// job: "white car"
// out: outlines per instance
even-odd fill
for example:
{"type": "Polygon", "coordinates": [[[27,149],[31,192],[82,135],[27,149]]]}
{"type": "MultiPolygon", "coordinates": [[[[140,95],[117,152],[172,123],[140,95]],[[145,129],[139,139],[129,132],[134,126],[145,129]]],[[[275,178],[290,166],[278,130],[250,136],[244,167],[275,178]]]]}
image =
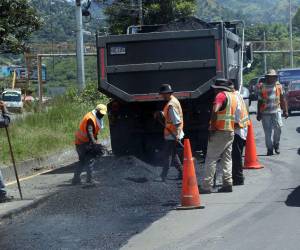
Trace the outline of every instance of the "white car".
{"type": "Polygon", "coordinates": [[[5,89],[2,94],[2,99],[6,105],[7,109],[12,112],[17,112],[21,113],[23,110],[23,103],[22,99],[21,90],[17,89],[5,89]]]}

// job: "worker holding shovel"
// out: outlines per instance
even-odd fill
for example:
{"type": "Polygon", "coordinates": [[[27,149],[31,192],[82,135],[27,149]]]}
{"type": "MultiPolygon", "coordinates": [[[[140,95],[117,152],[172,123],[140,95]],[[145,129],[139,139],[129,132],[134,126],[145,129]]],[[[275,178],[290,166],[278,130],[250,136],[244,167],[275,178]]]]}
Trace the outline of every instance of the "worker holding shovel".
{"type": "MultiPolygon", "coordinates": [[[[12,196],[8,196],[7,193],[5,186],[4,180],[0,168],[0,203],[8,202],[12,200],[13,198],[12,196]]],[[[0,101],[1,118],[0,119],[0,127],[7,127],[10,121],[8,114],[7,116],[6,108],[4,102],[0,101]]]]}
{"type": "Polygon", "coordinates": [[[177,150],[177,145],[182,145],[180,141],[184,136],[183,127],[183,114],[182,109],[180,103],[177,98],[173,94],[172,87],[168,84],[164,84],[159,88],[159,93],[165,101],[167,101],[162,112],[155,112],[155,118],[161,122],[160,115],[164,117],[164,137],[165,141],[164,146],[164,152],[165,160],[162,172],[160,176],[160,181],[165,182],[170,167],[173,161],[175,166],[178,171],[178,179],[182,179],[182,164],[179,157],[177,150]]]}

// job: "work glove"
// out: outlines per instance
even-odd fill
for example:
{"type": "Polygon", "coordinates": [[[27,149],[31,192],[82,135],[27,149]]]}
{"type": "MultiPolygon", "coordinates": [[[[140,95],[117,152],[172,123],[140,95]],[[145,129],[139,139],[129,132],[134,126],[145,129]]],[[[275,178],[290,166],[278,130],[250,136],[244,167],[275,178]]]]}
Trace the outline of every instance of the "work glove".
{"type": "Polygon", "coordinates": [[[100,157],[106,154],[107,150],[102,144],[93,144],[92,147],[91,151],[93,155],[97,156],[95,157],[100,157]]]}
{"type": "Polygon", "coordinates": [[[4,128],[9,126],[10,122],[10,117],[7,115],[3,113],[1,114],[0,115],[0,128],[4,128]]]}

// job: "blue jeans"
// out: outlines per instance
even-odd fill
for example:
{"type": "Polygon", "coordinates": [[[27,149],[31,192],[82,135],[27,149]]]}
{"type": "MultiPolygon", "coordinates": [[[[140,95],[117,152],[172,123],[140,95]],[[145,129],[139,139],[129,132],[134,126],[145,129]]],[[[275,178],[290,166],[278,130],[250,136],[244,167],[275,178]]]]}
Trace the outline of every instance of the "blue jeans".
{"type": "Polygon", "coordinates": [[[262,123],[265,135],[265,142],[267,149],[271,151],[275,146],[275,148],[279,147],[279,145],[281,134],[282,120],[281,115],[281,111],[276,112],[278,113],[270,114],[262,114],[262,123]],[[273,134],[273,142],[272,139],[272,132],[273,134]]]}
{"type": "Polygon", "coordinates": [[[5,187],[4,180],[0,169],[0,197],[6,196],[6,192],[7,194],[5,187]]]}

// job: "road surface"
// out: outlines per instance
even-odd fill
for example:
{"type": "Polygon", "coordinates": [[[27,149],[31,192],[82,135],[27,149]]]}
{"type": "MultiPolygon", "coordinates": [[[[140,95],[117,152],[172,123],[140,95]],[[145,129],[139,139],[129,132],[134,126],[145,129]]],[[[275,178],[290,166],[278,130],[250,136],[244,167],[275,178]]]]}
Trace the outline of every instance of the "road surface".
{"type": "MultiPolygon", "coordinates": [[[[96,174],[100,183],[95,188],[86,186],[72,187],[66,183],[62,185],[61,191],[50,197],[48,201],[38,208],[16,218],[9,223],[0,227],[0,249],[145,249],[266,249],[299,249],[300,227],[300,157],[296,152],[300,144],[300,134],[295,131],[300,125],[300,114],[291,117],[285,122],[282,135],[281,154],[269,157],[265,156],[264,138],[260,123],[254,122],[254,129],[256,134],[257,148],[261,162],[266,168],[259,170],[245,170],[246,182],[244,186],[234,187],[234,193],[201,195],[203,210],[177,211],[173,209],[179,201],[180,191],[180,183],[175,180],[168,180],[167,184],[157,183],[153,180],[160,170],[130,159],[124,160],[107,159],[102,162],[96,174]]],[[[172,171],[171,177],[176,176],[176,172],[172,171]]]]}

